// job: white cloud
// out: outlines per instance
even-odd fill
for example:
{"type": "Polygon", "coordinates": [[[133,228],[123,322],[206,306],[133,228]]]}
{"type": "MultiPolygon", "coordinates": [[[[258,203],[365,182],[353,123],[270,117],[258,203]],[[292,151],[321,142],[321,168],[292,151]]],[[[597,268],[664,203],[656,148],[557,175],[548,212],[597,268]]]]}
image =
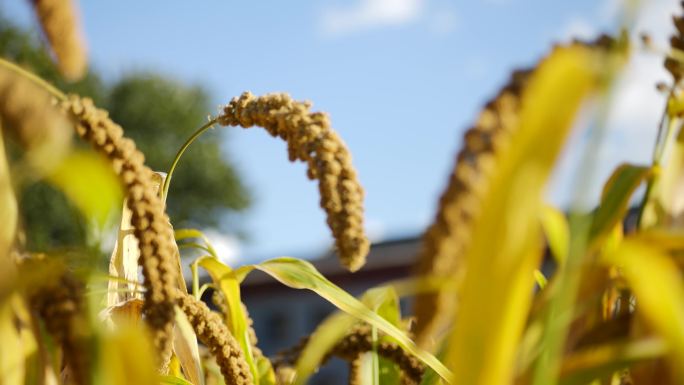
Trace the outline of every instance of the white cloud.
{"type": "Polygon", "coordinates": [[[562,41],[569,41],[576,38],[581,40],[592,39],[597,35],[597,31],[596,27],[587,20],[583,18],[575,17],[571,17],[566,23],[559,33],[558,37],[562,41]]]}
{"type": "Polygon", "coordinates": [[[460,26],[460,20],[456,11],[452,8],[444,8],[431,13],[428,26],[433,33],[441,36],[448,35],[455,31],[460,26]]]}
{"type": "Polygon", "coordinates": [[[365,230],[371,242],[379,242],[385,239],[386,235],[387,228],[385,223],[381,219],[376,218],[368,217],[365,222],[365,230]]]}
{"type": "Polygon", "coordinates": [[[414,22],[419,19],[424,10],[426,2],[421,0],[359,0],[355,5],[342,8],[328,8],[323,11],[321,19],[321,28],[326,34],[333,35],[342,35],[384,26],[399,25],[404,25],[414,22]]]}
{"type": "Polygon", "coordinates": [[[241,250],[240,246],[240,242],[235,236],[224,234],[214,229],[204,230],[204,235],[208,238],[222,262],[232,266],[239,258],[241,250]]]}

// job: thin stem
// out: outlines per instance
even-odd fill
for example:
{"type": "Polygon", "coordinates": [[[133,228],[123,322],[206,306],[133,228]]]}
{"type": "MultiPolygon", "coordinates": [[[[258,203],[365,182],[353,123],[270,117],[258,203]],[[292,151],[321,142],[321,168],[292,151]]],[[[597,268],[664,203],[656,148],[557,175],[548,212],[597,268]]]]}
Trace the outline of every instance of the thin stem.
{"type": "Polygon", "coordinates": [[[192,292],[194,297],[199,300],[200,299],[199,294],[199,281],[198,266],[197,261],[195,261],[189,266],[191,266],[192,276],[192,292]]]}
{"type": "Polygon", "coordinates": [[[62,101],[66,100],[66,95],[61,91],[52,85],[42,78],[3,58],[0,58],[0,66],[1,66],[26,78],[32,81],[39,86],[43,88],[48,92],[58,99],[62,101]]]}
{"type": "MultiPolygon", "coordinates": [[[[663,158],[667,144],[676,124],[676,119],[672,119],[667,113],[667,107],[663,116],[659,128],[658,137],[653,157],[652,168],[658,168],[662,164],[663,158]]],[[[637,219],[637,227],[642,229],[643,225],[642,222],[646,207],[651,200],[651,196],[658,176],[657,173],[647,180],[646,190],[639,206],[639,211],[637,219]]]]}
{"type": "Polygon", "coordinates": [[[164,181],[162,190],[160,190],[162,201],[165,205],[171,180],[176,167],[187,148],[200,136],[206,131],[211,128],[215,125],[218,119],[214,118],[202,126],[185,142],[176,155],[164,181]]]}

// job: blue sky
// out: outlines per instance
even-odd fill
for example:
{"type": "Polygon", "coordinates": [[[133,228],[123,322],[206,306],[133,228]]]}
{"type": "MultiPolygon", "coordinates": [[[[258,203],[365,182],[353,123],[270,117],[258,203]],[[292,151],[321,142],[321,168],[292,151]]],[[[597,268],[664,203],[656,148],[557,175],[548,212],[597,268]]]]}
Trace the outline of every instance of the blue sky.
{"type": "MultiPolygon", "coordinates": [[[[621,4],[616,0],[475,0],[471,1],[405,0],[200,2],[119,0],[80,2],[80,6],[92,64],[112,80],[131,70],[155,69],[187,82],[201,82],[211,89],[218,107],[246,89],[258,94],[284,90],[296,98],[312,100],[315,109],[329,112],[334,127],[348,145],[366,193],[367,229],[375,239],[417,234],[430,222],[462,136],[486,99],[495,94],[512,69],[533,64],[556,42],[567,41],[570,36],[592,37],[598,31],[614,32],[621,4]]],[[[255,195],[255,205],[244,218],[244,227],[252,239],[239,243],[227,234],[209,231],[210,237],[223,246],[228,257],[259,259],[283,255],[316,256],[332,243],[318,200],[316,184],[306,179],[304,165],[287,163],[286,146],[260,130],[235,128],[224,146],[225,154],[235,161],[255,195]]],[[[668,79],[655,55],[640,55],[631,62],[617,87],[621,92],[609,123],[608,144],[599,156],[596,181],[603,180],[619,161],[647,162],[663,100],[654,90],[654,81],[668,79]]],[[[650,31],[663,47],[671,30],[668,14],[677,9],[677,1],[650,0],[638,18],[637,29],[650,31]]],[[[569,201],[573,172],[585,134],[581,130],[570,142],[577,144],[566,153],[549,191],[549,200],[561,205],[569,201]]],[[[27,1],[4,0],[1,8],[16,22],[36,28],[27,1]]],[[[597,181],[586,195],[598,196],[597,181]]]]}

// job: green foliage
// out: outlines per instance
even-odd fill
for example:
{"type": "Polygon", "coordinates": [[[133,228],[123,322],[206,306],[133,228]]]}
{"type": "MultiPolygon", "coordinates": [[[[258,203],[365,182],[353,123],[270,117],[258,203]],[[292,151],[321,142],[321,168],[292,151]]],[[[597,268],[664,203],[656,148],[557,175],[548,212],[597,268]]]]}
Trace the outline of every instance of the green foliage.
{"type": "MultiPolygon", "coordinates": [[[[166,171],[172,162],[176,151],[197,126],[204,122],[207,112],[213,110],[207,92],[199,86],[187,87],[179,83],[151,73],[140,73],[127,76],[114,86],[111,92],[108,109],[113,119],[126,128],[127,135],[134,139],[146,157],[147,164],[154,169],[166,171]]],[[[222,156],[220,145],[222,141],[213,135],[199,138],[187,152],[176,170],[167,200],[169,215],[177,226],[218,226],[229,210],[237,211],[246,208],[250,200],[235,170],[222,156]]]]}
{"type": "MultiPolygon", "coordinates": [[[[148,165],[158,171],[167,171],[175,152],[191,132],[204,121],[207,112],[214,109],[208,92],[198,85],[189,86],[153,72],[128,75],[109,88],[93,68],[81,81],[70,83],[64,81],[36,33],[23,30],[0,16],[0,56],[16,63],[45,79],[64,91],[90,97],[99,105],[109,109],[113,119],[124,127],[127,135],[131,137],[146,155],[148,165]]],[[[188,152],[177,169],[168,202],[168,213],[177,225],[205,226],[226,228],[232,213],[245,209],[250,202],[247,190],[241,182],[238,174],[226,157],[221,155],[220,145],[225,135],[198,140],[188,152]]],[[[80,247],[89,242],[86,229],[86,220],[73,208],[59,191],[44,181],[37,181],[20,187],[22,225],[26,228],[27,244],[31,250],[45,251],[55,247],[80,247]]],[[[9,153],[20,153],[14,150],[10,147],[9,153]]]]}

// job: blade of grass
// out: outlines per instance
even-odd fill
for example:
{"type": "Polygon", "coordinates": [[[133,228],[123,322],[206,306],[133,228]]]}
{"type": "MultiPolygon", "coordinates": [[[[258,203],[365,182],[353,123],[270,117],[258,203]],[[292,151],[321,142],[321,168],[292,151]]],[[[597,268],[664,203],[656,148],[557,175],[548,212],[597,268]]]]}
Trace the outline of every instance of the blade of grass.
{"type": "Polygon", "coordinates": [[[319,324],[311,335],[307,343],[301,352],[295,366],[295,378],[292,379],[292,383],[299,385],[304,384],[320,365],[325,356],[347,333],[350,329],[357,321],[351,316],[345,313],[336,312],[319,324]]]}
{"type": "MultiPolygon", "coordinates": [[[[201,249],[206,251],[215,258],[219,258],[219,257],[208,238],[200,231],[195,229],[179,229],[174,231],[174,235],[176,242],[183,241],[189,239],[200,239],[204,243],[204,247],[200,244],[194,243],[190,243],[190,245],[196,246],[201,249]]],[[[178,246],[183,247],[184,243],[178,246]]]]}
{"type": "Polygon", "coordinates": [[[453,378],[451,372],[442,363],[429,353],[417,347],[413,341],[403,332],[386,320],[375,313],[358,300],[328,280],[318,272],[312,264],[306,261],[288,257],[280,257],[254,265],[246,265],[236,271],[237,277],[244,277],[252,270],[257,269],[268,274],[286,286],[297,289],[309,289],[328,301],[339,309],[377,328],[390,337],[394,338],[397,344],[405,350],[433,369],[446,381],[451,383],[453,378]]]}
{"type": "Polygon", "coordinates": [[[643,181],[648,179],[652,174],[652,168],[648,167],[628,164],[622,164],[614,171],[604,186],[599,207],[594,215],[594,220],[592,225],[591,234],[592,242],[601,242],[625,216],[632,196],[635,190],[640,186],[643,181]]]}
{"type": "Polygon", "coordinates": [[[570,233],[567,221],[565,216],[561,211],[554,207],[546,205],[543,209],[540,217],[540,221],[552,255],[555,259],[558,265],[562,265],[567,258],[569,243],[570,233]]]}
{"type": "MultiPolygon", "coordinates": [[[[320,365],[326,354],[345,336],[348,331],[357,321],[354,317],[344,313],[336,312],[324,320],[316,329],[304,347],[296,364],[297,383],[305,383],[311,375],[320,365]]],[[[362,302],[398,328],[401,324],[397,294],[393,287],[388,285],[369,289],[362,295],[362,302]]],[[[387,373],[387,381],[391,380],[391,373],[387,373]]],[[[389,384],[393,382],[382,381],[381,384],[389,384]]]]}
{"type": "Polygon", "coordinates": [[[218,259],[210,257],[204,257],[197,260],[197,264],[205,269],[211,277],[214,284],[221,292],[224,296],[228,305],[228,314],[225,315],[227,324],[231,332],[238,342],[242,350],[253,377],[255,379],[259,378],[257,367],[253,355],[249,334],[247,317],[242,306],[239,283],[233,269],[219,261],[218,259]]]}
{"type": "MultiPolygon", "coordinates": [[[[402,329],[401,318],[398,295],[393,286],[388,285],[369,289],[361,298],[362,303],[363,303],[397,328],[402,329]]],[[[383,336],[379,339],[378,334],[377,327],[372,326],[372,336],[373,350],[369,353],[370,357],[371,370],[370,377],[374,385],[384,384],[389,385],[399,383],[400,375],[400,371],[396,364],[378,355],[377,348],[378,340],[387,340],[393,341],[391,337],[383,336]]]]}

